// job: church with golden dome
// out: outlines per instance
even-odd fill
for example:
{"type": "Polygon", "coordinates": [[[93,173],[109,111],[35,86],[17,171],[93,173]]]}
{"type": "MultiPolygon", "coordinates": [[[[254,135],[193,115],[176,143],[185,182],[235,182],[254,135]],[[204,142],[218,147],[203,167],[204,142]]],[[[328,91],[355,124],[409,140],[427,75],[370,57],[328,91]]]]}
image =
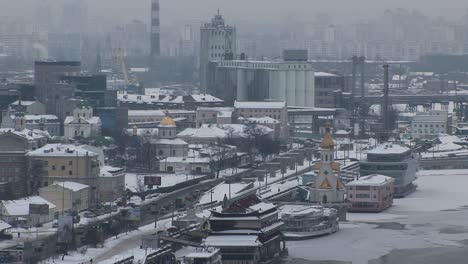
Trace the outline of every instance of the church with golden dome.
{"type": "Polygon", "coordinates": [[[324,204],[335,203],[342,203],[345,199],[345,188],[338,176],[340,169],[340,164],[334,161],[335,144],[329,129],[328,127],[320,144],[320,148],[321,162],[314,164],[314,169],[318,171],[314,184],[311,189],[310,198],[311,201],[324,204]]]}
{"type": "Polygon", "coordinates": [[[154,147],[156,151],[156,155],[159,159],[169,157],[186,157],[188,153],[188,143],[181,139],[177,138],[176,123],[167,112],[166,115],[160,122],[158,129],[158,134],[157,138],[152,140],[151,143],[154,147]]]}

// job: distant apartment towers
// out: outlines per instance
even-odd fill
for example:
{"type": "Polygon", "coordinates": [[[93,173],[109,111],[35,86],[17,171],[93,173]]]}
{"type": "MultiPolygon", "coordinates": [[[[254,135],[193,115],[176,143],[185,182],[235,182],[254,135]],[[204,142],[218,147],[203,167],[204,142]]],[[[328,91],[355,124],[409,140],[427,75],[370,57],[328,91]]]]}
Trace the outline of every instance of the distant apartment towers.
{"type": "Polygon", "coordinates": [[[150,51],[151,53],[151,57],[153,58],[160,55],[160,1],[158,0],[152,0],[151,11],[151,41],[150,45],[151,49],[150,51]]]}

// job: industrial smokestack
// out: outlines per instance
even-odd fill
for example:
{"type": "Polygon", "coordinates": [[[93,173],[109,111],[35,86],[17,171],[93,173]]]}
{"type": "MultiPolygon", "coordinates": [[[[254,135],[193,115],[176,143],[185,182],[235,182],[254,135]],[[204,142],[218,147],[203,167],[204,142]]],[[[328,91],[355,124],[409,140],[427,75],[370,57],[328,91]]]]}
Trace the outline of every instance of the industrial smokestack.
{"type": "Polygon", "coordinates": [[[383,65],[384,73],[384,100],[382,108],[383,121],[384,129],[385,132],[388,132],[389,128],[389,110],[388,112],[389,106],[389,66],[390,65],[387,64],[383,65]]]}
{"type": "Polygon", "coordinates": [[[359,58],[359,62],[361,67],[361,84],[360,82],[361,88],[361,99],[364,100],[365,92],[365,58],[366,57],[362,56],[359,58]]]}
{"type": "Polygon", "coordinates": [[[159,0],[152,0],[151,13],[151,52],[150,50],[151,54],[152,57],[161,55],[160,54],[160,7],[159,0]]]}
{"type": "Polygon", "coordinates": [[[356,90],[357,72],[357,66],[359,62],[357,56],[353,56],[352,59],[352,75],[351,92],[354,96],[355,95],[357,94],[356,90]]]}

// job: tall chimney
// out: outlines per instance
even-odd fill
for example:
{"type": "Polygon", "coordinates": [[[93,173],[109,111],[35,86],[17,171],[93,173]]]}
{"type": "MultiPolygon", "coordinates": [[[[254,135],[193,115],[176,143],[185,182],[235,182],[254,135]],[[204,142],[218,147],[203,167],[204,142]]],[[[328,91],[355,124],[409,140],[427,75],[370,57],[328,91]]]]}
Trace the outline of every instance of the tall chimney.
{"type": "Polygon", "coordinates": [[[359,62],[361,67],[361,84],[360,82],[361,88],[361,99],[364,100],[365,92],[365,60],[366,60],[364,56],[362,56],[359,58],[359,62]]]}
{"type": "Polygon", "coordinates": [[[384,100],[382,108],[383,122],[384,128],[384,132],[388,132],[389,128],[389,110],[388,112],[389,106],[389,66],[390,65],[387,64],[383,65],[384,73],[384,100]]]}
{"type": "Polygon", "coordinates": [[[160,55],[160,7],[159,0],[152,0],[151,13],[151,57],[158,56],[160,55]]]}
{"type": "Polygon", "coordinates": [[[356,85],[357,77],[356,79],[357,72],[358,58],[357,56],[353,56],[352,59],[352,75],[351,90],[351,94],[352,92],[353,96],[356,96],[357,92],[356,89],[356,85]]]}

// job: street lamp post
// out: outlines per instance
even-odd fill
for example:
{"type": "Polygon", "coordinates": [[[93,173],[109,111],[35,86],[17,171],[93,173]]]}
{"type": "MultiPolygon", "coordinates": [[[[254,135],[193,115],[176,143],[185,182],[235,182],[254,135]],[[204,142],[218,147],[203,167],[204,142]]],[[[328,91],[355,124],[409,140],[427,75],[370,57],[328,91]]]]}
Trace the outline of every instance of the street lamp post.
{"type": "Polygon", "coordinates": [[[212,211],[213,207],[213,196],[214,190],[212,190],[214,189],[210,190],[210,208],[212,211]]]}

